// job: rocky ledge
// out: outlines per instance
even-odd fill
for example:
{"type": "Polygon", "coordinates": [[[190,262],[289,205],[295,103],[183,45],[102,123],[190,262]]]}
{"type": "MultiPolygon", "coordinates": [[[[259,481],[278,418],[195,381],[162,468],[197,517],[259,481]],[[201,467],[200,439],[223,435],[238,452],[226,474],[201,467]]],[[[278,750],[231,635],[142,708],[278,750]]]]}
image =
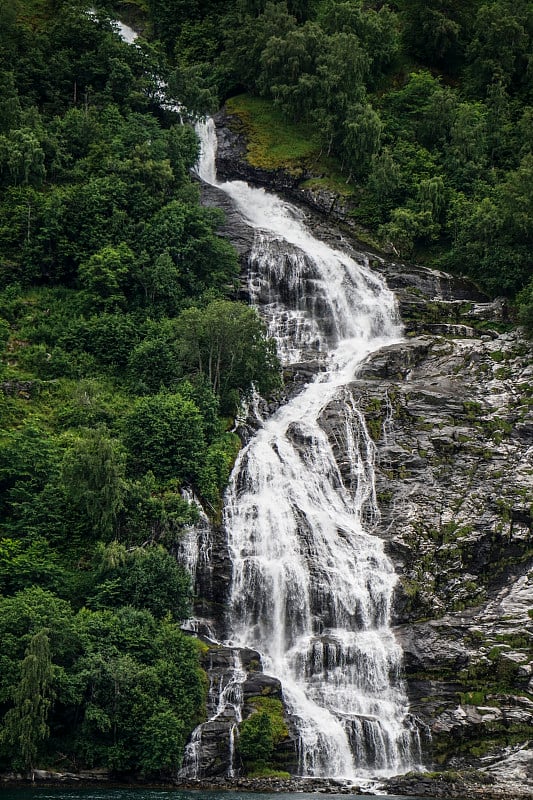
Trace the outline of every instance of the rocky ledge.
{"type": "Polygon", "coordinates": [[[106,770],[94,770],[78,773],[35,770],[28,774],[6,773],[0,775],[0,787],[21,786],[75,787],[80,788],[100,786],[111,788],[179,789],[186,791],[273,793],[311,793],[374,796],[400,795],[404,797],[431,798],[442,798],[462,800],[517,800],[532,800],[533,792],[519,783],[499,785],[495,779],[482,773],[412,773],[377,784],[360,786],[340,780],[294,777],[288,780],[273,778],[214,778],[199,780],[172,778],[153,780],[134,775],[118,776],[106,770]]]}
{"type": "Polygon", "coordinates": [[[388,780],[381,788],[388,793],[407,797],[430,798],[456,798],[464,800],[529,800],[533,797],[533,790],[519,781],[512,781],[506,780],[503,785],[498,783],[494,777],[481,772],[450,772],[439,773],[412,773],[388,780]]]}
{"type": "Polygon", "coordinates": [[[341,221],[355,227],[352,219],[348,216],[349,208],[345,200],[333,192],[322,188],[318,189],[304,188],[303,184],[308,180],[317,176],[310,173],[302,173],[297,178],[284,169],[267,170],[251,166],[246,159],[247,149],[246,139],[239,119],[228,114],[223,108],[214,117],[217,133],[218,148],[217,153],[217,175],[222,180],[243,180],[259,186],[263,186],[277,192],[294,201],[301,203],[333,220],[341,221]]]}
{"type": "Polygon", "coordinates": [[[400,795],[405,797],[430,798],[442,798],[462,800],[511,800],[533,800],[533,792],[525,787],[518,784],[500,786],[493,778],[482,773],[473,772],[461,774],[456,772],[444,773],[412,773],[369,786],[368,782],[360,786],[339,780],[311,778],[298,778],[294,777],[289,780],[282,780],[274,778],[223,778],[206,781],[197,781],[177,782],[175,785],[188,790],[200,789],[204,791],[238,791],[264,793],[313,793],[376,796],[400,795]]]}

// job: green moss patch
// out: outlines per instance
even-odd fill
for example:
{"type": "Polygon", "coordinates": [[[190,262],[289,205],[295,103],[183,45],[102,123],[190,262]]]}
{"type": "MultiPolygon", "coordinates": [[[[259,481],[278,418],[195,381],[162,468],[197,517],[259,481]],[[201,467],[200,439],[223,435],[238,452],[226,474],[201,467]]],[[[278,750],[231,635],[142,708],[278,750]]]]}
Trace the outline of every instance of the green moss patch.
{"type": "Polygon", "coordinates": [[[284,739],[288,736],[288,729],[284,717],[284,709],[281,701],[277,699],[264,696],[259,696],[250,699],[250,703],[258,712],[267,714],[270,720],[274,744],[276,744],[284,739]]]}

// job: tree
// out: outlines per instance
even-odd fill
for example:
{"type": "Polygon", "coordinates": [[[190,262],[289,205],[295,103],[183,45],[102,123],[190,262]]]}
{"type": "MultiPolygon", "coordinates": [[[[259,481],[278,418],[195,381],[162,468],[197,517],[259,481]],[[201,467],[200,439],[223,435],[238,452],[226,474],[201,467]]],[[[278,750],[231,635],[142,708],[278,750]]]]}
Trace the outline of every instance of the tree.
{"type": "Polygon", "coordinates": [[[350,107],[344,125],[343,150],[349,172],[349,180],[353,174],[359,178],[368,172],[372,158],[379,149],[383,127],[380,117],[369,104],[358,103],[350,107]]]}
{"type": "Polygon", "coordinates": [[[168,547],[175,546],[182,537],[184,528],[197,522],[199,517],[198,508],[195,502],[190,502],[180,493],[178,480],[170,481],[162,485],[156,479],[152,472],[147,472],[137,480],[129,482],[121,528],[121,538],[131,545],[144,545],[148,542],[153,543],[161,542],[168,547]]]}
{"type": "Polygon", "coordinates": [[[400,207],[393,210],[390,222],[380,228],[380,234],[384,242],[393,248],[394,252],[401,257],[409,257],[412,253],[417,239],[433,239],[438,235],[439,227],[434,220],[432,211],[406,207],[400,207]]]}
{"type": "Polygon", "coordinates": [[[401,201],[405,186],[401,169],[395,160],[389,148],[383,148],[379,153],[374,155],[372,160],[367,184],[365,190],[365,194],[360,212],[361,216],[373,223],[382,222],[386,219],[392,208],[401,201]]]}
{"type": "Polygon", "coordinates": [[[500,81],[513,92],[519,89],[527,80],[531,43],[531,7],[527,0],[497,0],[493,2],[485,2],[479,7],[473,28],[473,37],[467,49],[467,56],[470,63],[467,72],[467,83],[473,91],[482,96],[494,81],[500,81]]]}
{"type": "Polygon", "coordinates": [[[113,542],[106,547],[98,550],[100,565],[97,572],[98,581],[91,603],[94,607],[101,608],[119,607],[126,605],[150,611],[157,620],[169,615],[178,620],[182,620],[190,616],[191,604],[191,587],[190,576],[162,546],[140,547],[128,550],[117,542],[113,542]]]}
{"type": "Polygon", "coordinates": [[[6,713],[1,738],[16,748],[15,760],[25,769],[32,769],[35,765],[40,743],[46,740],[49,735],[48,718],[53,696],[52,682],[54,673],[51,658],[48,630],[44,628],[33,636],[27,648],[25,657],[20,666],[20,680],[13,689],[11,698],[15,706],[6,713]]]}
{"type": "Polygon", "coordinates": [[[314,106],[309,115],[313,123],[319,130],[323,144],[327,149],[328,156],[333,151],[342,158],[342,138],[343,124],[351,104],[364,98],[365,93],[364,82],[369,70],[369,58],[356,35],[348,32],[338,32],[324,38],[324,49],[317,62],[318,84],[314,106]]]}
{"type": "Polygon", "coordinates": [[[122,508],[125,489],[125,455],[118,442],[110,438],[105,428],[87,429],[84,437],[77,439],[65,454],[62,467],[62,481],[68,498],[83,509],[89,520],[95,535],[107,538],[111,535],[118,513],[122,508]]]}
{"type": "Polygon", "coordinates": [[[79,265],[78,276],[81,286],[88,291],[94,304],[108,310],[125,303],[124,288],[134,262],[134,255],[130,248],[122,241],[118,246],[106,246],[95,253],[86,261],[79,265]]]}
{"type": "Polygon", "coordinates": [[[222,493],[226,486],[240,448],[240,441],[237,435],[229,433],[221,437],[210,446],[207,451],[204,465],[201,472],[199,482],[199,489],[202,499],[208,502],[215,510],[221,501],[222,493]]]}
{"type": "Polygon", "coordinates": [[[451,72],[457,72],[464,59],[465,43],[468,39],[469,32],[480,0],[423,0],[401,0],[398,4],[401,10],[404,23],[403,37],[409,51],[418,59],[430,65],[436,65],[451,72]]]}
{"type": "Polygon", "coordinates": [[[399,89],[385,95],[383,116],[387,121],[387,133],[395,139],[399,137],[412,141],[414,139],[428,149],[439,148],[449,139],[450,131],[458,103],[454,93],[447,87],[443,87],[437,78],[425,69],[410,74],[406,83],[399,89]]]}
{"type": "Polygon", "coordinates": [[[130,467],[134,474],[139,475],[151,470],[155,476],[163,480],[176,479],[186,482],[195,482],[201,468],[205,454],[205,442],[200,411],[193,401],[183,399],[180,394],[161,393],[154,396],[139,399],[126,419],[124,429],[124,440],[130,456],[130,467]]]}
{"type": "Polygon", "coordinates": [[[284,37],[296,27],[296,19],[289,14],[286,4],[281,2],[260,2],[261,8],[257,8],[257,4],[253,0],[249,2],[240,2],[240,7],[245,6],[238,25],[229,27],[225,32],[226,44],[223,60],[236,83],[244,85],[247,89],[254,90],[257,85],[261,55],[272,37],[284,37]]]}
{"type": "Polygon", "coordinates": [[[170,74],[168,85],[168,92],[180,107],[180,115],[185,119],[194,120],[216,112],[218,105],[217,98],[212,88],[208,84],[201,65],[188,65],[183,62],[170,74]]]}
{"type": "Polygon", "coordinates": [[[131,375],[139,390],[155,392],[164,387],[171,388],[181,376],[181,370],[177,358],[175,344],[168,340],[165,335],[155,338],[146,338],[133,349],[130,355],[128,367],[131,375]]]}
{"type": "Polygon", "coordinates": [[[0,594],[7,596],[35,584],[56,590],[65,583],[65,574],[58,564],[57,554],[50,546],[49,542],[41,537],[32,540],[3,537],[0,541],[0,594]]]}
{"type": "Polygon", "coordinates": [[[512,295],[525,286],[531,274],[531,251],[533,243],[533,157],[529,154],[521,162],[517,170],[507,173],[505,181],[492,189],[488,187],[485,195],[466,203],[460,203],[450,222],[455,229],[454,246],[448,258],[451,266],[466,272],[488,290],[498,294],[512,295]]]}
{"type": "Polygon", "coordinates": [[[9,71],[0,70],[0,133],[6,133],[17,125],[20,119],[21,107],[13,72],[9,71]]]}
{"type": "Polygon", "coordinates": [[[180,269],[169,253],[165,251],[152,259],[143,253],[138,261],[134,277],[143,290],[143,304],[154,309],[160,309],[167,313],[173,314],[183,298],[183,291],[180,285],[180,269]]]}
{"type": "Polygon", "coordinates": [[[97,363],[111,370],[120,370],[126,367],[131,352],[141,337],[138,323],[132,316],[125,313],[112,313],[107,312],[92,316],[87,319],[79,318],[68,322],[66,329],[59,337],[58,343],[63,349],[80,353],[88,353],[96,359],[97,363]]]}
{"type": "Polygon", "coordinates": [[[174,44],[180,34],[181,27],[188,18],[195,18],[199,13],[199,0],[148,0],[148,8],[156,36],[167,45],[168,50],[171,51],[174,44]]]}
{"type": "Polygon", "coordinates": [[[457,106],[451,128],[449,145],[445,148],[447,169],[458,189],[466,183],[470,184],[483,174],[487,160],[487,141],[486,108],[480,103],[462,103],[457,106]]]}
{"type": "Polygon", "coordinates": [[[424,211],[429,211],[434,222],[438,223],[441,221],[446,204],[446,193],[444,181],[439,175],[432,178],[420,181],[417,194],[417,205],[424,211]]]}
{"type": "Polygon", "coordinates": [[[34,131],[27,128],[23,128],[16,130],[12,130],[6,135],[0,135],[0,174],[4,185],[26,185],[30,184],[40,186],[45,176],[44,153],[38,137],[34,131]]]}
{"type": "Polygon", "coordinates": [[[180,362],[186,372],[195,371],[207,379],[215,395],[219,397],[222,412],[235,412],[240,396],[249,393],[255,383],[260,392],[267,393],[279,385],[279,364],[276,354],[274,341],[266,338],[265,329],[255,310],[243,304],[216,299],[204,309],[192,308],[185,310],[175,322],[175,330],[178,342],[180,362]]]}
{"type": "Polygon", "coordinates": [[[340,33],[351,34],[359,43],[359,47],[364,51],[367,61],[367,69],[373,78],[380,76],[395,60],[399,52],[400,44],[398,20],[397,15],[386,5],[376,10],[372,8],[364,8],[362,4],[351,2],[339,2],[339,0],[329,0],[320,4],[318,20],[325,33],[330,34],[340,33]]]}
{"type": "Polygon", "coordinates": [[[533,339],[533,279],[531,279],[527,285],[518,293],[516,300],[519,312],[519,320],[525,330],[527,336],[531,339],[533,339]]]}
{"type": "Polygon", "coordinates": [[[165,771],[175,771],[181,765],[186,739],[184,722],[173,710],[163,707],[155,711],[148,719],[143,727],[141,735],[141,749],[142,753],[140,763],[142,771],[149,774],[165,771]]]}
{"type": "Polygon", "coordinates": [[[185,182],[188,178],[188,171],[197,163],[199,155],[199,142],[192,126],[184,125],[175,125],[166,130],[167,148],[168,157],[175,177],[180,183],[185,182]]]}
{"type": "Polygon", "coordinates": [[[249,765],[252,763],[261,766],[265,766],[270,759],[272,755],[274,747],[274,740],[271,721],[268,713],[263,711],[253,713],[252,716],[242,722],[239,728],[239,738],[237,744],[237,750],[242,759],[249,765]]]}
{"type": "Polygon", "coordinates": [[[32,425],[28,425],[8,433],[0,439],[0,485],[2,501],[0,508],[4,517],[17,510],[18,505],[30,496],[39,494],[53,475],[57,473],[60,461],[60,453],[57,441],[44,431],[32,425]]]}
{"type": "Polygon", "coordinates": [[[78,614],[78,624],[85,648],[73,669],[83,689],[84,701],[73,752],[85,763],[104,765],[121,772],[142,768],[146,773],[179,767],[183,746],[189,733],[204,717],[205,691],[205,676],[199,666],[198,649],[195,642],[181,632],[176,624],[166,619],[158,623],[149,612],[126,607],[117,610],[92,612],[84,609],[78,614]],[[165,753],[165,741],[170,750],[165,753]],[[148,736],[154,738],[148,745],[148,736]]]}
{"type": "Polygon", "coordinates": [[[307,119],[311,111],[316,105],[316,99],[320,89],[320,81],[317,71],[319,60],[325,45],[325,39],[320,28],[316,24],[309,22],[300,27],[289,31],[285,37],[275,36],[269,39],[261,55],[261,71],[258,84],[263,94],[272,96],[276,103],[289,118],[296,121],[307,119]]]}
{"type": "Polygon", "coordinates": [[[181,289],[189,296],[198,296],[208,289],[225,291],[234,283],[238,270],[237,258],[233,247],[214,233],[222,220],[222,214],[217,210],[200,208],[177,201],[173,201],[164,207],[149,220],[145,226],[142,241],[146,252],[154,260],[165,253],[171,260],[177,270],[176,279],[181,289]]]}
{"type": "Polygon", "coordinates": [[[205,375],[198,374],[179,383],[179,393],[186,399],[192,400],[198,407],[202,414],[204,435],[207,444],[211,444],[214,440],[218,439],[223,432],[223,425],[220,419],[219,414],[220,408],[218,399],[214,392],[205,375]]]}

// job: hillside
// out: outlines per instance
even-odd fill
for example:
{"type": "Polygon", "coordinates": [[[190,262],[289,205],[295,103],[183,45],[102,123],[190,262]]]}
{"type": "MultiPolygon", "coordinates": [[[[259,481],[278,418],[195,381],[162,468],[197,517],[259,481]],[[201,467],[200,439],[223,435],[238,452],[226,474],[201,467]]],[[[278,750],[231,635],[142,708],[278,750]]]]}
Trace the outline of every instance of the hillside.
{"type": "MultiPolygon", "coordinates": [[[[529,603],[531,548],[530,447],[531,443],[530,348],[526,336],[533,332],[531,73],[532,9],[526,0],[399,2],[158,0],[87,3],[77,0],[15,0],[0,8],[0,725],[0,771],[27,771],[40,767],[72,772],[101,767],[110,774],[165,778],[177,773],[190,733],[212,712],[206,669],[225,670],[231,655],[180,629],[193,612],[225,621],[230,557],[221,543],[208,570],[193,587],[183,544],[195,523],[221,541],[223,498],[234,463],[258,419],[241,417],[255,390],[268,399],[259,411],[267,417],[320,371],[322,354],[281,370],[280,356],[242,278],[254,237],[235,227],[235,206],[214,189],[201,191],[192,171],[200,151],[192,122],[224,106],[218,127],[233,161],[218,157],[221,176],[250,178],[328,213],[311,223],[323,238],[349,244],[353,232],[378,255],[373,265],[398,295],[408,342],[371,358],[349,390],[358,399],[378,455],[376,486],[382,521],[375,530],[400,574],[394,621],[404,648],[411,706],[435,736],[425,753],[440,766],[479,765],[527,742],[531,717],[529,603]],[[407,266],[405,259],[469,278],[467,294],[446,294],[415,276],[444,274],[407,266]],[[143,34],[132,47],[122,40],[113,19],[129,19],[143,34]],[[408,507],[410,515],[397,524],[396,509],[408,507]],[[323,234],[333,220],[343,228],[323,234]]],[[[298,767],[294,730],[286,719],[279,681],[264,674],[252,649],[246,657],[248,717],[241,725],[240,768],[251,773],[298,767]],[[262,742],[266,755],[255,761],[250,754],[262,742]]],[[[334,400],[323,428],[333,443],[341,441],[334,400]]],[[[340,473],[349,456],[338,451],[340,473]]]]}

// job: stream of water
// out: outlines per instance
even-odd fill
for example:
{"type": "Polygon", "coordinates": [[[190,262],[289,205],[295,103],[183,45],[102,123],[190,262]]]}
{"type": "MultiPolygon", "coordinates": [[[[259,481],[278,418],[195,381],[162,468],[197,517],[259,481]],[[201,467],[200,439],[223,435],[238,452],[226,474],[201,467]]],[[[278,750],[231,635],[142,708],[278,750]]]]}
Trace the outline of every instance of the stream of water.
{"type": "Polygon", "coordinates": [[[284,698],[298,730],[300,774],[357,779],[398,774],[420,762],[418,735],[408,713],[408,702],[401,679],[401,651],[390,628],[390,611],[396,576],[379,537],[372,535],[372,524],[378,514],[374,485],[374,447],[349,387],[358,367],[369,354],[402,338],[393,294],[367,265],[315,238],[306,226],[303,213],[275,195],[239,181],[218,183],[215,170],[216,138],[213,121],[197,126],[203,149],[198,171],[201,179],[225,192],[255,234],[249,262],[249,293],[275,339],[283,365],[320,361],[322,367],[315,378],[274,414],[263,420],[257,433],[240,453],[225,497],[224,521],[233,569],[227,615],[228,645],[256,649],[261,655],[265,672],[281,680],[284,698]],[[342,452],[348,457],[348,478],[340,472],[322,415],[331,401],[341,408],[342,452]]]}

